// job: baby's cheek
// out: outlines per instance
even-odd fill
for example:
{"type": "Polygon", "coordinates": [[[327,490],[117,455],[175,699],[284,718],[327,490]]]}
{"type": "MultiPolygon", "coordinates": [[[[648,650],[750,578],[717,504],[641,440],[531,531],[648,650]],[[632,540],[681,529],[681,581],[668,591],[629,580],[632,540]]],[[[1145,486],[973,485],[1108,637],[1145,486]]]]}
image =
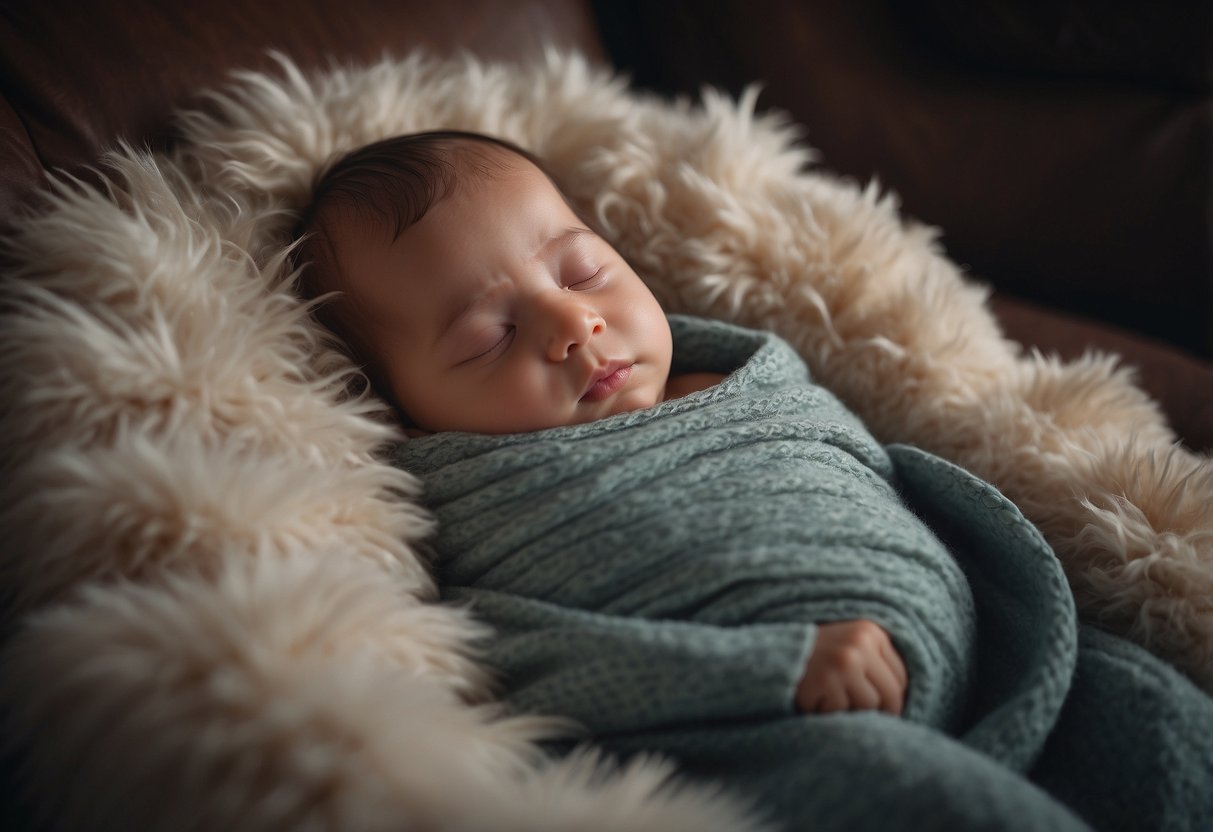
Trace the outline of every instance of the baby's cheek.
{"type": "Polygon", "coordinates": [[[559,379],[530,367],[526,370],[500,374],[489,383],[479,386],[475,407],[480,409],[483,417],[508,420],[510,430],[524,431],[542,429],[568,423],[570,419],[565,407],[570,395],[567,380],[562,386],[559,379]]]}

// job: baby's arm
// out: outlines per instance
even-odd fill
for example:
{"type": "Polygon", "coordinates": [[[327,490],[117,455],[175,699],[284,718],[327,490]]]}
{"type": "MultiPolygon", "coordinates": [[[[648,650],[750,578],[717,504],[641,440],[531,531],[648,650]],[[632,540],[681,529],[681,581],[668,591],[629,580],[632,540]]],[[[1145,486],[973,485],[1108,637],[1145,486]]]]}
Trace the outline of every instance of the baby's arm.
{"type": "Polygon", "coordinates": [[[819,624],[816,642],[796,691],[795,703],[798,710],[808,713],[823,713],[846,710],[880,710],[899,716],[903,707],[908,678],[904,663],[885,630],[872,621],[858,620],[819,624]]]}

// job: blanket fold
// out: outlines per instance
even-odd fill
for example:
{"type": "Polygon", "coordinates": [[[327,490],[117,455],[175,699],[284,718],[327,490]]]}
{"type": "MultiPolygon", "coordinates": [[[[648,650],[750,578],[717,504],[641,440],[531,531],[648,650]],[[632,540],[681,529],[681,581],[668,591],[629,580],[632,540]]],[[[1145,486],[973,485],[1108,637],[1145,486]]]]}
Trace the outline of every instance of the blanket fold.
{"type": "MultiPolygon", "coordinates": [[[[1076,683],[1079,641],[1074,605],[1061,568],[1038,531],[995,488],[932,454],[906,445],[882,446],[832,394],[811,382],[803,363],[780,338],[724,324],[672,316],[676,371],[707,369],[732,373],[713,389],[588,424],[513,435],[438,434],[400,444],[393,462],[425,479],[427,504],[439,522],[432,546],[444,600],[465,605],[494,628],[485,657],[500,673],[504,701],[516,710],[572,717],[602,746],[623,756],[657,750],[672,756],[692,775],[739,787],[790,829],[811,821],[817,828],[888,829],[890,816],[954,824],[956,828],[1083,829],[1083,820],[1030,779],[1076,683]],[[905,660],[910,679],[904,720],[877,714],[798,715],[792,701],[819,623],[864,618],[884,626],[905,660]],[[845,797],[836,792],[849,775],[865,780],[874,770],[887,776],[879,786],[845,797]]],[[[1140,796],[1183,824],[1209,809],[1210,798],[1192,792],[1176,797],[1161,772],[1134,785],[1140,796]]],[[[1167,716],[1191,727],[1213,718],[1213,701],[1182,681],[1169,701],[1167,716]]],[[[1176,749],[1188,761],[1187,777],[1213,773],[1197,739],[1176,749]]],[[[1067,792],[1047,759],[1036,768],[1059,795],[1067,792]]],[[[1066,730],[1083,734],[1085,715],[1068,710],[1066,730]]],[[[1133,705],[1128,695],[1106,704],[1126,717],[1133,705]]],[[[1154,669],[1162,663],[1138,650],[1133,660],[1154,669]]],[[[1098,810],[1072,799],[1099,825],[1098,810]]]]}

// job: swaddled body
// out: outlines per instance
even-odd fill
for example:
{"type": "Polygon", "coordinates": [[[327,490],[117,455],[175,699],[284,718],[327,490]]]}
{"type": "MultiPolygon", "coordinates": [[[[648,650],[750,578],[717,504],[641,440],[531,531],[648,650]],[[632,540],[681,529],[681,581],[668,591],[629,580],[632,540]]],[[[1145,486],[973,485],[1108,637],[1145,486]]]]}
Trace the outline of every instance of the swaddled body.
{"type": "MultiPolygon", "coordinates": [[[[704,716],[791,715],[795,687],[813,644],[817,622],[854,619],[874,620],[890,633],[909,670],[908,718],[955,729],[967,691],[975,642],[974,608],[967,581],[946,548],[896,496],[891,458],[855,417],[824,388],[809,384],[805,367],[786,342],[718,323],[674,318],[675,361],[693,369],[735,373],[715,387],[652,408],[582,425],[504,436],[445,433],[403,444],[397,462],[427,479],[427,501],[437,516],[436,568],[447,598],[474,601],[475,612],[501,627],[501,617],[543,608],[553,619],[544,638],[563,638],[570,653],[602,652],[599,644],[577,643],[577,629],[558,630],[563,610],[598,614],[604,629],[618,621],[638,638],[612,644],[608,662],[636,666],[629,691],[619,670],[602,666],[590,700],[572,710],[596,731],[656,727],[726,697],[744,710],[704,716]],[[727,631],[732,651],[678,677],[677,704],[646,686],[663,684],[651,661],[669,662],[683,640],[692,655],[727,631]]],[[[548,683],[529,689],[515,674],[515,699],[529,707],[550,709],[548,683]]]]}

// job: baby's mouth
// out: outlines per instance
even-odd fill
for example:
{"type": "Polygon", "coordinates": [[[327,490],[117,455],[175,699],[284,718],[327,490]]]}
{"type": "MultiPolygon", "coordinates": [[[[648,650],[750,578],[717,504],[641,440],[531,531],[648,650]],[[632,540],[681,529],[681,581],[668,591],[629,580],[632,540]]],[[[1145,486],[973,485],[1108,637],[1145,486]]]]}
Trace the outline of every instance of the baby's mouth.
{"type": "Polygon", "coordinates": [[[634,362],[627,362],[613,361],[595,370],[591,375],[584,392],[580,399],[581,402],[597,402],[610,396],[622,388],[628,382],[634,362]]]}

